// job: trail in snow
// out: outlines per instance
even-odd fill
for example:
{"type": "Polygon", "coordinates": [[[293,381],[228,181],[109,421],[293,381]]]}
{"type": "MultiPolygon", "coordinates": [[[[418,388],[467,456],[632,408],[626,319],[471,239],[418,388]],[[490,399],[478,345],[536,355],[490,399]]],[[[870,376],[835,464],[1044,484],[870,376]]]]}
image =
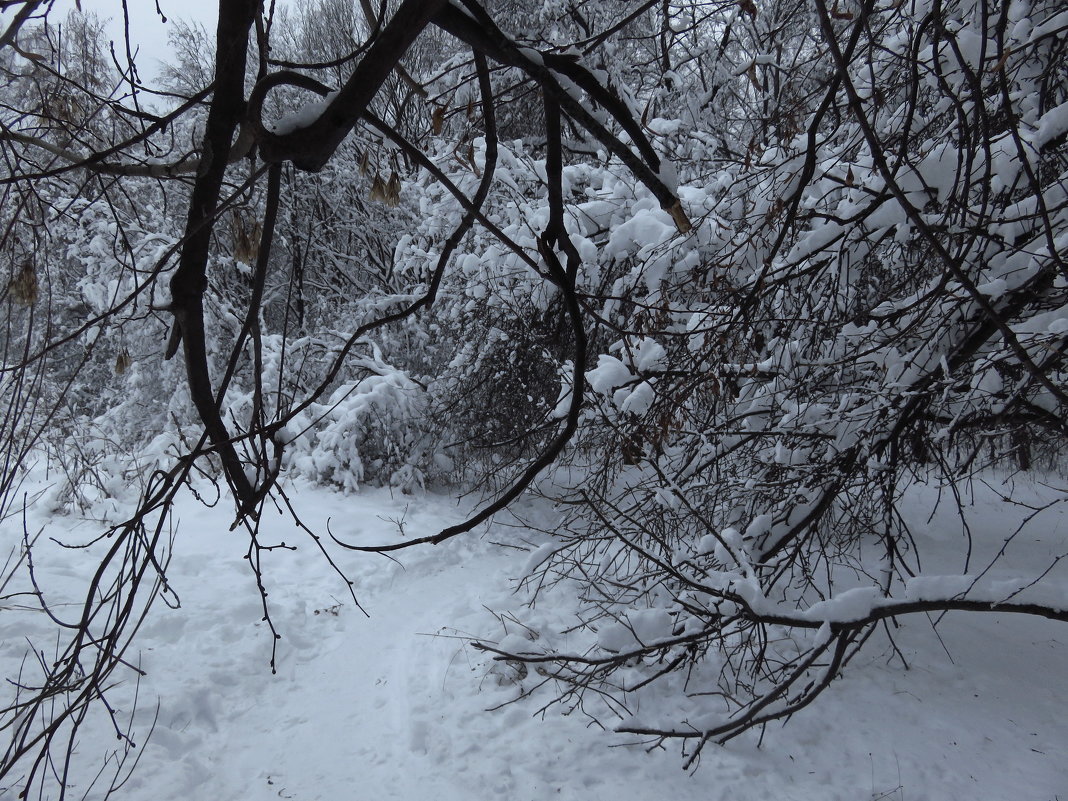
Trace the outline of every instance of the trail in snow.
{"type": "MultiPolygon", "coordinates": [[[[533,672],[520,684],[500,680],[487,658],[464,638],[504,636],[488,609],[520,612],[510,578],[521,570],[528,554],[489,541],[515,542],[517,531],[503,528],[399,556],[402,562],[330,549],[352,579],[369,618],[354,606],[320,554],[280,515],[264,522],[264,539],[298,543],[299,551],[271,551],[264,562],[272,617],[281,635],[277,676],[268,671],[270,641],[239,532],[228,532],[228,512],[183,501],[169,576],[182,600],[181,609],[157,606],[139,638],[142,664],[149,672],[140,689],[141,720],[150,720],[158,696],[161,710],[137,770],[122,792],[129,799],[255,801],[280,798],[307,801],[505,798],[517,801],[558,798],[588,801],[650,801],[654,799],[846,801],[861,799],[1068,799],[1068,722],[1063,714],[1068,698],[1068,635],[1049,621],[956,614],[934,632],[925,619],[909,619],[895,635],[912,668],[906,672],[878,643],[815,705],[782,728],[769,729],[763,749],[750,740],[707,751],[695,775],[683,773],[677,748],[614,747],[634,740],[604,733],[579,709],[564,717],[557,706],[533,716],[552,696],[548,686],[526,701],[489,712],[541,680],[533,672]]],[[[420,536],[459,520],[465,511],[443,496],[395,497],[378,489],[348,497],[301,486],[296,491],[310,524],[365,543],[420,536]]],[[[1,666],[9,676],[27,637],[46,636],[43,615],[0,613],[1,666]]],[[[40,571],[72,591],[92,567],[80,553],[41,547],[40,571]]],[[[1068,540],[1068,523],[1061,515],[1042,521],[1051,553],[1068,540]]],[[[567,599],[542,599],[542,617],[567,621],[567,599]]],[[[90,758],[108,734],[99,726],[84,735],[78,749],[90,758]]],[[[83,537],[94,527],[62,518],[53,524],[83,537]]],[[[7,545],[22,530],[17,521],[7,520],[0,531],[7,545]]],[[[945,538],[949,521],[938,519],[931,532],[945,538]]],[[[980,515],[992,527],[1000,518],[985,506],[980,515]]]]}

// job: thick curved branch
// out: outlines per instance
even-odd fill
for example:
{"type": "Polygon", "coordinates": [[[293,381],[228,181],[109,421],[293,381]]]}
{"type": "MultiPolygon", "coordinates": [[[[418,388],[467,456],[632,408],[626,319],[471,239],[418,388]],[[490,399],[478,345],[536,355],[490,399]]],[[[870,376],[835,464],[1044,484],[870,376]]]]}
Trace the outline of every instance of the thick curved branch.
{"type": "Polygon", "coordinates": [[[261,132],[261,156],[269,163],[290,161],[300,169],[314,172],[322,169],[344,139],[355,126],[399,61],[430,22],[434,14],[445,4],[445,0],[403,0],[392,18],[371,45],[349,79],[318,118],[308,126],[282,134],[261,132]]]}
{"type": "MultiPolygon", "coordinates": [[[[372,38],[381,25],[386,5],[384,1],[380,3],[380,10],[376,13],[371,5],[370,0],[360,0],[360,4],[366,20],[372,31],[372,38]]],[[[395,70],[403,82],[419,97],[426,98],[428,94],[425,87],[412,77],[399,61],[395,66],[395,70]]]]}
{"type": "MultiPolygon", "coordinates": [[[[564,228],[559,108],[552,99],[546,98],[546,114],[551,156],[547,161],[550,214],[547,228],[539,240],[539,247],[549,278],[562,292],[566,310],[574,331],[572,382],[572,396],[564,426],[550,444],[496,500],[462,523],[449,527],[434,535],[384,546],[355,546],[333,538],[341,546],[351,550],[382,553],[425,544],[438,544],[458,535],[468,532],[506,507],[526,490],[543,470],[555,462],[577,430],[584,396],[583,390],[586,370],[587,338],[583,323],[583,312],[574,286],[581,258],[564,228]],[[567,265],[566,270],[555,253],[556,246],[566,255],[567,265]]],[[[488,74],[482,56],[477,56],[484,102],[492,102],[492,94],[488,86],[488,74]]]]}
{"type": "Polygon", "coordinates": [[[548,56],[521,48],[504,35],[487,14],[476,6],[469,6],[470,15],[452,5],[446,5],[432,20],[438,27],[502,64],[519,68],[532,77],[566,114],[584,128],[608,151],[620,159],[649,190],[672,216],[680,232],[685,233],[692,227],[676,195],[660,176],[660,161],[640,126],[620,100],[616,98],[577,62],[562,56],[548,56]],[[588,92],[595,101],[602,103],[632,138],[642,155],[636,154],[611,132],[572,95],[557,79],[557,72],[550,68],[550,62],[565,71],[558,73],[588,92]]]}
{"type": "Polygon", "coordinates": [[[254,489],[246,475],[220,414],[208,368],[203,296],[207,286],[206,270],[222,184],[228,161],[225,157],[212,155],[228,153],[243,110],[244,79],[249,36],[258,5],[257,0],[232,0],[221,4],[217,35],[217,69],[214,83],[215,89],[206,125],[203,149],[204,160],[191,194],[186,240],[170,285],[172,301],[171,310],[175,319],[170,350],[176,349],[180,340],[184,345],[187,379],[191,397],[211,442],[218,450],[227,479],[242,508],[247,510],[255,501],[254,489]]]}
{"type": "Polygon", "coordinates": [[[516,67],[529,74],[562,109],[631,170],[669,212],[681,232],[689,231],[690,224],[675,193],[660,176],[660,161],[650,142],[625,105],[579,64],[562,56],[530,55],[506,37],[487,14],[474,5],[469,13],[441,0],[405,0],[368,49],[353,74],[314,122],[297,130],[278,134],[261,129],[257,133],[265,162],[292,161],[297,168],[313,172],[321,169],[367,110],[382,84],[423,30],[432,23],[469,45],[472,49],[507,65],[516,67]],[[558,75],[586,91],[594,101],[602,105],[630,136],[641,154],[636,154],[596,118],[558,81],[558,75]],[[547,58],[556,66],[555,70],[546,65],[547,58]]]}

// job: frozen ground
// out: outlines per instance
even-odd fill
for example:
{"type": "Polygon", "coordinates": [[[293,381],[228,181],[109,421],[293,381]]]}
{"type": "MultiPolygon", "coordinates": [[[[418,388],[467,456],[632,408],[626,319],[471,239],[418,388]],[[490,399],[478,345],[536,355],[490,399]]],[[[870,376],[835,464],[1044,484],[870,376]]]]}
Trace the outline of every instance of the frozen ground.
{"type": "MultiPolygon", "coordinates": [[[[265,522],[265,538],[299,544],[297,552],[273,551],[265,562],[273,619],[280,633],[278,674],[269,671],[270,643],[240,532],[229,532],[225,508],[209,509],[183,499],[169,578],[181,598],[181,609],[156,606],[139,637],[141,664],[149,673],[140,686],[139,716],[149,721],[159,700],[158,720],[137,768],[119,798],[232,801],[364,801],[435,799],[574,799],[584,801],[854,801],[880,799],[904,801],[1068,801],[1068,629],[1045,620],[991,615],[950,615],[934,630],[926,618],[911,619],[896,633],[911,670],[890,659],[884,643],[875,643],[820,700],[782,729],[768,730],[762,749],[740,739],[724,749],[707,749],[695,774],[683,772],[677,746],[647,753],[631,739],[604,733],[579,711],[564,717],[556,706],[534,717],[549,695],[487,712],[514,697],[521,688],[487,672],[493,664],[467,644],[464,636],[500,637],[502,626],[486,609],[505,611],[518,607],[510,580],[523,566],[527,554],[492,543],[520,544],[522,530],[501,526],[430,549],[401,553],[400,564],[384,558],[331,550],[351,578],[368,617],[356,608],[322,558],[281,514],[265,522]]],[[[442,496],[408,497],[371,489],[348,497],[303,485],[293,491],[310,526],[364,542],[419,536],[461,519],[465,508],[442,496]]],[[[1024,564],[1043,564],[1068,549],[1068,516],[1055,510],[1036,517],[1027,536],[1015,539],[1007,556],[1024,564]]],[[[38,643],[48,630],[42,614],[0,609],[0,666],[7,677],[16,670],[29,638],[38,643]]],[[[947,512],[927,522],[935,494],[923,488],[910,506],[920,543],[937,557],[959,544],[959,526],[947,512]]],[[[81,552],[41,546],[36,567],[43,578],[72,593],[93,567],[81,552]]],[[[976,539],[1000,543],[1018,512],[1000,501],[997,491],[980,489],[971,515],[976,539]]],[[[82,736],[76,792],[89,785],[94,755],[115,741],[99,726],[82,736]]],[[[100,529],[95,523],[61,517],[47,533],[79,541],[100,529]]],[[[21,520],[2,523],[3,556],[21,535],[21,520]]],[[[543,614],[565,616],[566,598],[543,614]]],[[[0,788],[0,798],[13,797],[13,788],[0,788]]],[[[30,530],[42,523],[30,513],[30,530]]]]}

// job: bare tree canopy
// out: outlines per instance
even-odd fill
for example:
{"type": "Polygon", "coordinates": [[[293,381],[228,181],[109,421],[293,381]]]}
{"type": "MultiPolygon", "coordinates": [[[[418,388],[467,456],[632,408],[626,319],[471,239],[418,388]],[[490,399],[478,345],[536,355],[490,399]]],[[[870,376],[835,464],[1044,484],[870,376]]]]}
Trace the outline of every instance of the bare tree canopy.
{"type": "Polygon", "coordinates": [[[4,279],[0,517],[19,513],[25,470],[42,457],[64,478],[51,501],[60,512],[133,488],[135,511],[105,525],[88,548],[98,568],[77,607],[56,608],[34,574],[31,531],[0,595],[26,594],[54,623],[59,645],[48,659],[36,644],[0,713],[6,735],[0,782],[64,798],[78,729],[88,714],[109,714],[128,753],[134,741],[108,698],[139,672],[131,650],[154,602],[178,603],[165,574],[174,539],[169,512],[176,495],[214,483],[241,533],[273,635],[262,555],[275,547],[258,534],[264,508],[283,508],[359,604],[342,560],[432,544],[472,531],[525,494],[545,496],[558,512],[523,584],[532,597],[580,584],[586,605],[567,644],[544,631],[528,652],[480,644],[503,661],[531,666],[567,700],[599,694],[617,714],[616,729],[682,743],[691,765],[704,748],[796,714],[816,699],[874,634],[911,615],[952,611],[1018,613],[1068,621],[1056,569],[1068,547],[1041,574],[1007,575],[998,560],[974,565],[964,542],[960,575],[928,576],[900,508],[913,481],[939,482],[952,494],[983,470],[1063,473],[1068,399],[1068,14],[1057,1],[681,0],[317,0],[288,7],[251,0],[220,0],[215,34],[176,26],[174,59],[153,86],[142,84],[129,43],[107,45],[98,19],[75,11],[62,19],[45,0],[12,0],[0,21],[0,256],[4,279]],[[368,544],[306,527],[281,478],[295,474],[350,490],[374,481],[411,493],[429,485],[479,488],[485,501],[470,519],[427,537],[368,544]],[[667,694],[687,713],[640,718],[632,699],[667,694]]]}

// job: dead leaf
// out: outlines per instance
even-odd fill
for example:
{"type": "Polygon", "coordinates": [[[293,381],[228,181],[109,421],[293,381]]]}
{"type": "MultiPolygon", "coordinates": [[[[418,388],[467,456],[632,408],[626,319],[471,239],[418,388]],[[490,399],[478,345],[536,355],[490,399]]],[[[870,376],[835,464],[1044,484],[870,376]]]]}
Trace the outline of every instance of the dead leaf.
{"type": "Polygon", "coordinates": [[[385,191],[385,186],[381,178],[376,171],[370,192],[370,199],[375,202],[386,202],[385,191]]]}
{"type": "Polygon", "coordinates": [[[132,359],[128,349],[124,347],[117,355],[114,368],[117,375],[122,375],[128,370],[132,363],[132,359]]]}
{"type": "Polygon", "coordinates": [[[401,184],[398,173],[394,170],[391,174],[383,190],[383,198],[386,205],[390,207],[396,207],[400,201],[401,184]]]}
{"type": "Polygon", "coordinates": [[[30,307],[36,303],[38,296],[39,282],[31,261],[26,261],[18,274],[9,282],[8,289],[10,295],[15,302],[30,307]]]}

